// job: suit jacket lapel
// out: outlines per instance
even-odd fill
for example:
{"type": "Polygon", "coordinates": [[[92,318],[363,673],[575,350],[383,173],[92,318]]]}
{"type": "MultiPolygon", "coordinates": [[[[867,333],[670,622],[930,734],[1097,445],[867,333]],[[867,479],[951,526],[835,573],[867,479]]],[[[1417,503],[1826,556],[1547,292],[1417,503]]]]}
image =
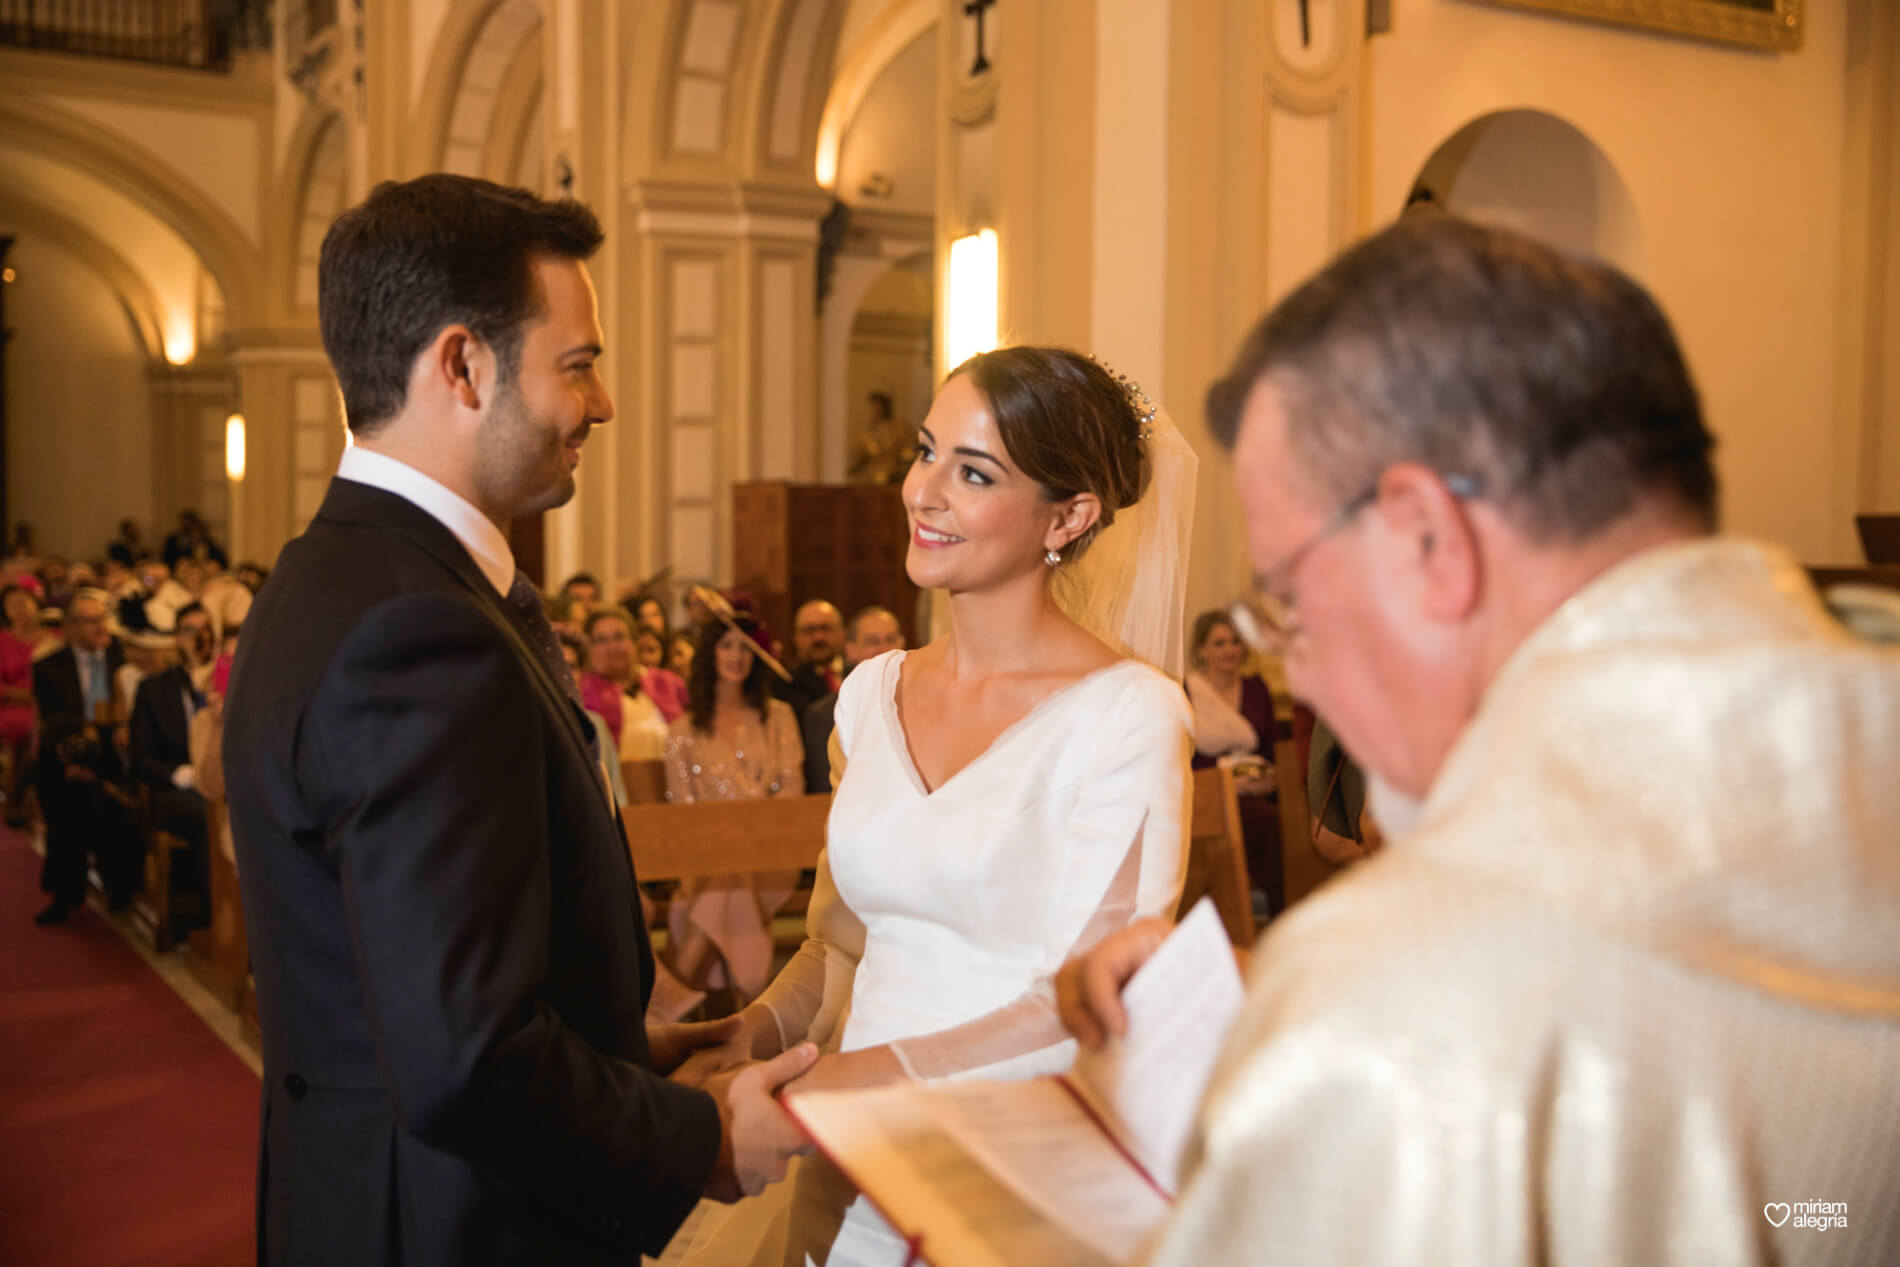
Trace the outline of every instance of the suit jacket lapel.
{"type": "Polygon", "coordinates": [[[529,644],[518,619],[452,532],[427,512],[395,494],[340,477],[333,479],[317,517],[344,522],[361,523],[397,532],[430,555],[451,572],[488,611],[539,688],[549,707],[562,719],[564,727],[585,763],[594,764],[593,749],[565,692],[554,682],[541,656],[529,644]]]}

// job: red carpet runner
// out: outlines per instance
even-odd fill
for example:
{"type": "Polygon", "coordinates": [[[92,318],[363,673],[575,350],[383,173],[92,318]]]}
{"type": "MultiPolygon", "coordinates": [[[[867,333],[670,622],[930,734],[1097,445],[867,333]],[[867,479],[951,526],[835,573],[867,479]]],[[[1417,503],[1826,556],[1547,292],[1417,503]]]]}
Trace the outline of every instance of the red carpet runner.
{"type": "Polygon", "coordinates": [[[16,1267],[79,1263],[92,1267],[237,1267],[254,1259],[253,1210],[259,1087],[257,1079],[95,911],[80,913],[65,927],[37,928],[31,919],[44,903],[37,887],[38,859],[19,833],[0,827],[0,1264],[16,1267]]]}

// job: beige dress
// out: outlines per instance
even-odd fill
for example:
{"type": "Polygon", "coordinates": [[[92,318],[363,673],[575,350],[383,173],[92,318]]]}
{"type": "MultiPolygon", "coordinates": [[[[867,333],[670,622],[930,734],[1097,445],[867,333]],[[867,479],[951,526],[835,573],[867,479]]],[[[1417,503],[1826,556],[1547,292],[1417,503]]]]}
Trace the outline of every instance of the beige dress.
{"type": "MultiPolygon", "coordinates": [[[[734,987],[750,1000],[770,979],[772,952],[770,919],[798,884],[796,874],[749,873],[725,878],[682,883],[669,912],[669,966],[687,984],[698,988],[734,987]]],[[[720,736],[696,730],[690,713],[679,718],[670,729],[666,750],[667,797],[677,803],[803,795],[803,750],[797,720],[787,704],[771,698],[763,719],[749,709],[733,734],[720,736]]]]}
{"type": "Polygon", "coordinates": [[[1201,1107],[1184,1192],[1146,1261],[1153,1266],[1258,1265],[1635,1265],[1900,1264],[1900,655],[1853,639],[1823,612],[1801,568],[1781,550],[1720,538],[1659,548],[1616,567],[1569,600],[1512,655],[1411,817],[1384,814],[1389,847],[1274,923],[1254,954],[1248,998],[1201,1107]]]}

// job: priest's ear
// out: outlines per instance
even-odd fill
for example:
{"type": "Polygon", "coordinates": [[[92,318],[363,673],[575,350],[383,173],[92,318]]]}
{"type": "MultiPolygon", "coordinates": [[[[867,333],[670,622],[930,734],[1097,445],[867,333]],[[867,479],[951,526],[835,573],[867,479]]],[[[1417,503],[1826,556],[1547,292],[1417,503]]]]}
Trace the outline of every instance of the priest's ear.
{"type": "Polygon", "coordinates": [[[1461,621],[1475,605],[1479,591],[1479,543],[1464,500],[1454,493],[1436,471],[1419,463],[1398,463],[1388,468],[1380,478],[1376,500],[1367,512],[1377,519],[1385,583],[1398,589],[1414,609],[1434,619],[1461,621]]]}

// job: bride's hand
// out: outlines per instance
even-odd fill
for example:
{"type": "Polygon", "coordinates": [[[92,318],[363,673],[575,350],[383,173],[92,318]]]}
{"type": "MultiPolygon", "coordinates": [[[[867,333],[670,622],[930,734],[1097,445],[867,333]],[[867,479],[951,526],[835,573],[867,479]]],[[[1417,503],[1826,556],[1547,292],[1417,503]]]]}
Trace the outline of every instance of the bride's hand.
{"type": "Polygon", "coordinates": [[[888,1046],[877,1046],[846,1053],[837,1053],[823,1056],[804,1074],[784,1087],[784,1092],[790,1096],[810,1091],[826,1091],[862,1088],[904,1079],[908,1076],[888,1046]]]}
{"type": "MultiPolygon", "coordinates": [[[[713,1075],[756,1060],[769,1058],[778,1054],[777,1024],[764,1009],[754,1005],[733,1016],[712,1024],[723,1027],[718,1041],[700,1046],[684,1058],[671,1073],[674,1080],[697,1086],[713,1075]]],[[[656,1070],[667,1072],[655,1057],[656,1070]]],[[[650,1027],[649,1034],[660,1027],[650,1027]]]]}
{"type": "Polygon", "coordinates": [[[706,1052],[719,1050],[738,1037],[741,1027],[737,1015],[716,1021],[700,1023],[668,1022],[648,1023],[647,1030],[650,1065],[655,1071],[663,1075],[670,1075],[681,1069],[688,1061],[706,1052]]]}

